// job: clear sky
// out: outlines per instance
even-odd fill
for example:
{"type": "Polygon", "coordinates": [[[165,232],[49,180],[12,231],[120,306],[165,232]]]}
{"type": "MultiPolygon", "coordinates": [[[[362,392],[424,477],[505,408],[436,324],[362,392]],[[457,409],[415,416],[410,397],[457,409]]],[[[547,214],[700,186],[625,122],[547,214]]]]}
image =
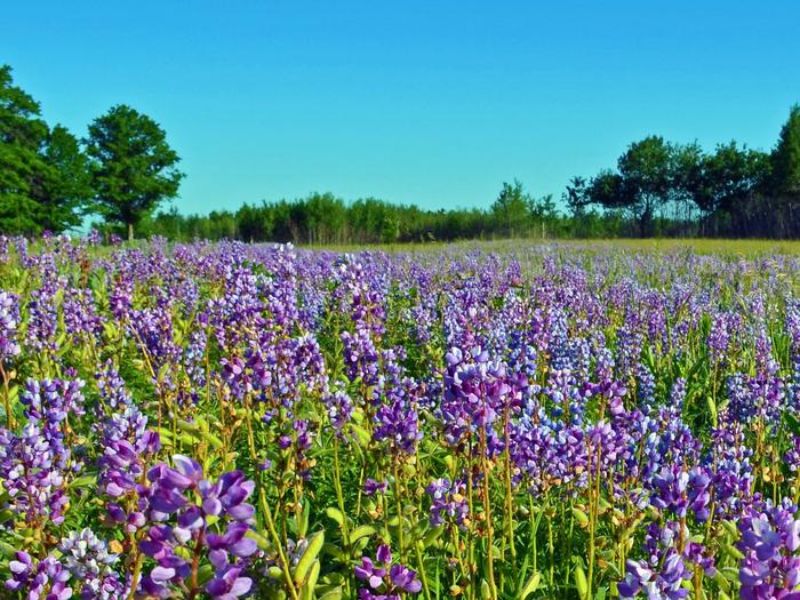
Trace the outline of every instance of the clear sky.
{"type": "Polygon", "coordinates": [[[707,148],[731,139],[769,150],[792,104],[800,100],[800,1],[679,0],[503,2],[389,0],[252,1],[148,0],[103,2],[11,0],[0,10],[0,61],[13,65],[16,82],[40,101],[48,122],[61,122],[82,137],[89,121],[117,103],[127,103],[153,117],[165,128],[187,176],[176,204],[180,210],[204,212],[265,199],[294,198],[312,191],[330,191],[349,200],[367,195],[433,208],[489,206],[504,180],[519,178],[532,193],[560,195],[572,174],[590,175],[613,163],[628,143],[653,132],[682,143],[697,140],[707,148]]]}

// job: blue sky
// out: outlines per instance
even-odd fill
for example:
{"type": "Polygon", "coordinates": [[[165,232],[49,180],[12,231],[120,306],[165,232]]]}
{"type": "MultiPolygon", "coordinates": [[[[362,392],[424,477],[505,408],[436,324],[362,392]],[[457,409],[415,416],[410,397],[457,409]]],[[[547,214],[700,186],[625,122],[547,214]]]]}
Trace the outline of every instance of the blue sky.
{"type": "Polygon", "coordinates": [[[47,121],[62,123],[83,136],[89,121],[117,103],[126,103],[152,116],[165,128],[187,175],[176,206],[184,212],[237,207],[243,203],[329,190],[349,200],[367,195],[433,208],[489,206],[504,180],[519,178],[533,194],[560,194],[572,174],[590,175],[613,163],[629,142],[653,132],[679,142],[697,140],[707,148],[731,139],[769,150],[792,104],[800,100],[800,3],[793,1],[644,1],[482,2],[287,0],[236,1],[39,2],[7,2],[0,25],[0,61],[14,66],[16,82],[40,101],[47,121]]]}

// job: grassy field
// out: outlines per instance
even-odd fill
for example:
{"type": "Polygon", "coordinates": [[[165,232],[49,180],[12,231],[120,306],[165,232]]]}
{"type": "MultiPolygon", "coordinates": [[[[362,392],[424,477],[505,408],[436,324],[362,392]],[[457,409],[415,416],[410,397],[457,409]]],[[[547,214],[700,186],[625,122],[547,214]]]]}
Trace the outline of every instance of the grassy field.
{"type": "Polygon", "coordinates": [[[418,253],[437,252],[445,250],[460,250],[467,251],[475,249],[486,251],[506,252],[523,248],[534,248],[542,246],[583,249],[615,249],[632,252],[669,252],[688,250],[700,254],[715,254],[751,256],[782,254],[787,255],[800,254],[800,240],[723,239],[693,238],[627,239],[558,240],[515,239],[499,240],[474,240],[451,242],[374,244],[320,245],[301,245],[301,248],[339,252],[379,251],[394,253],[418,253]]]}

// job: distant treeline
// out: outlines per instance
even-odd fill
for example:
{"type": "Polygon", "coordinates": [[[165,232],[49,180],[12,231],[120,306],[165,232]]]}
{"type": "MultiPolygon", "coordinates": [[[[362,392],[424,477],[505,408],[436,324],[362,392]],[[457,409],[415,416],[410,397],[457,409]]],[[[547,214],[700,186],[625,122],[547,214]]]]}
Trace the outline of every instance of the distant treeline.
{"type": "Polygon", "coordinates": [[[477,209],[425,210],[413,205],[399,205],[373,198],[362,199],[349,203],[329,193],[316,193],[298,200],[246,204],[235,211],[215,211],[205,215],[184,215],[174,210],[159,213],[153,218],[141,224],[139,232],[155,234],[178,240],[198,238],[215,240],[227,238],[249,241],[272,241],[317,244],[416,242],[497,237],[570,236],[569,219],[558,213],[551,196],[537,201],[524,192],[520,183],[504,184],[504,188],[490,211],[477,209]]]}
{"type": "Polygon", "coordinates": [[[88,125],[86,137],[78,138],[61,125],[51,126],[43,120],[39,103],[14,83],[10,66],[0,66],[0,233],[37,235],[47,230],[57,233],[76,230],[100,217],[99,228],[110,234],[160,235],[176,240],[229,238],[250,241],[289,241],[305,244],[382,243],[513,237],[546,237],[695,236],[800,238],[800,106],[793,107],[771,152],[749,149],[732,141],[706,153],[697,143],[677,144],[653,135],[631,144],[614,166],[591,177],[573,177],[557,203],[552,195],[534,199],[519,182],[506,183],[488,208],[431,210],[369,198],[348,202],[329,193],[313,194],[302,199],[246,204],[234,211],[215,211],[205,215],[187,215],[163,208],[165,201],[177,196],[184,174],[177,169],[180,158],[167,142],[165,131],[153,119],[126,105],[115,105],[88,125]]]}
{"type": "Polygon", "coordinates": [[[684,144],[671,143],[656,135],[631,144],[619,158],[615,169],[605,169],[592,178],[573,177],[561,199],[561,210],[551,195],[538,199],[525,192],[521,182],[505,183],[489,209],[424,210],[415,206],[397,205],[373,198],[347,203],[331,194],[314,194],[299,200],[246,204],[236,211],[216,211],[204,216],[162,211],[142,225],[143,231],[183,240],[195,238],[219,239],[230,238],[251,241],[289,241],[312,244],[393,242],[513,237],[558,237],[683,236],[788,238],[800,237],[800,107],[794,106],[772,152],[749,149],[732,142],[718,146],[713,152],[706,152],[696,143],[684,144]]]}
{"type": "Polygon", "coordinates": [[[667,142],[662,137],[651,136],[632,144],[618,160],[616,168],[604,170],[590,179],[573,177],[563,197],[577,223],[590,207],[599,206],[606,210],[622,211],[631,233],[644,237],[655,234],[742,237],[795,238],[800,236],[800,106],[794,106],[773,150],[766,152],[738,146],[735,141],[721,145],[708,154],[696,143],[684,145],[667,142]]]}

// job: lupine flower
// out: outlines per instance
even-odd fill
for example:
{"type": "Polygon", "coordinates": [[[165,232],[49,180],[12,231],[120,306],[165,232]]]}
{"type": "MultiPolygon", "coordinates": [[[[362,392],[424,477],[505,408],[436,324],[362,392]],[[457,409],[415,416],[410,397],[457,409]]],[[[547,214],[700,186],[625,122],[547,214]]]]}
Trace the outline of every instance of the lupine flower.
{"type": "Polygon", "coordinates": [[[375,561],[368,557],[362,557],[361,564],[355,567],[355,576],[360,580],[366,583],[367,587],[359,588],[359,599],[364,600],[399,600],[402,592],[415,594],[422,590],[421,582],[417,579],[416,572],[398,563],[392,564],[392,554],[388,545],[380,545],[377,550],[375,561]]]}
{"type": "Polygon", "coordinates": [[[688,590],[682,587],[683,581],[689,579],[692,575],[687,570],[679,553],[672,548],[663,559],[661,568],[656,570],[638,561],[628,560],[626,564],[626,579],[617,585],[621,599],[636,598],[640,591],[644,592],[649,599],[661,598],[671,600],[679,600],[688,597],[688,590]]]}
{"type": "Polygon", "coordinates": [[[388,483],[385,481],[380,481],[380,482],[370,478],[367,478],[364,484],[364,491],[365,495],[370,496],[377,494],[381,494],[385,493],[388,488],[388,483]]]}
{"type": "Polygon", "coordinates": [[[106,421],[102,430],[103,454],[99,460],[99,484],[104,493],[112,499],[106,506],[111,521],[124,525],[127,533],[133,533],[147,522],[142,508],[138,506],[140,498],[145,498],[150,492],[141,484],[148,464],[160,448],[160,438],[157,433],[147,429],[148,419],[134,406],[126,407],[123,403],[124,412],[112,414],[106,421]],[[135,506],[136,510],[123,510],[122,505],[135,506]]]}
{"type": "Polygon", "coordinates": [[[764,600],[774,598],[784,600],[800,600],[800,591],[796,591],[800,585],[800,557],[798,553],[800,546],[800,520],[795,519],[796,507],[788,505],[784,506],[766,507],[764,511],[755,510],[739,522],[742,535],[740,548],[745,555],[739,570],[739,578],[742,585],[741,597],[747,600],[764,600]]]}
{"type": "Polygon", "coordinates": [[[61,453],[64,449],[47,438],[36,423],[28,423],[19,436],[4,429],[0,430],[0,479],[8,495],[7,506],[17,514],[22,515],[29,525],[40,524],[49,521],[57,525],[64,521],[63,511],[68,503],[68,497],[64,485],[64,475],[59,466],[61,453]]]}
{"type": "Polygon", "coordinates": [[[436,479],[426,487],[426,493],[431,497],[430,520],[432,526],[438,526],[448,522],[460,527],[464,527],[469,517],[469,510],[467,500],[465,496],[466,486],[463,481],[452,482],[447,479],[436,479]]]}
{"type": "Polygon", "coordinates": [[[702,523],[708,518],[710,497],[708,490],[710,479],[703,469],[697,468],[688,471],[676,466],[669,469],[665,468],[653,481],[654,488],[652,504],[658,508],[671,511],[680,518],[685,517],[690,509],[694,514],[696,519],[702,523]]]}
{"type": "Polygon", "coordinates": [[[58,283],[57,278],[52,279],[48,277],[44,281],[42,287],[31,292],[31,300],[28,307],[29,319],[26,342],[34,352],[55,352],[57,345],[56,333],[58,326],[58,311],[55,303],[58,283]]]}
{"type": "Polygon", "coordinates": [[[73,597],[73,589],[68,585],[71,575],[57,559],[49,556],[37,562],[26,552],[17,552],[14,560],[9,562],[10,578],[6,580],[5,585],[7,589],[24,594],[31,600],[41,598],[48,600],[68,600],[73,597]]]}
{"type": "Polygon", "coordinates": [[[339,436],[342,436],[345,427],[352,417],[354,408],[352,400],[346,392],[342,390],[338,390],[332,394],[329,394],[324,400],[327,410],[328,416],[332,425],[339,436]]]}
{"type": "Polygon", "coordinates": [[[617,584],[618,590],[621,598],[636,598],[641,591],[649,598],[660,598],[671,600],[679,600],[688,596],[688,590],[682,585],[693,576],[694,567],[701,567],[709,576],[714,574],[714,562],[705,556],[703,546],[688,540],[689,532],[684,524],[674,521],[669,521],[662,527],[655,523],[648,527],[644,548],[648,558],[644,560],[628,560],[626,564],[626,578],[617,584]]]}
{"type": "Polygon", "coordinates": [[[106,543],[98,538],[91,529],[85,528],[79,532],[72,532],[60,542],[59,549],[63,555],[62,559],[64,567],[72,575],[80,589],[82,597],[89,596],[96,598],[110,597],[109,592],[121,591],[124,587],[112,567],[120,560],[118,556],[109,552],[106,543]]]}
{"type": "Polygon", "coordinates": [[[21,349],[17,337],[17,332],[20,320],[19,303],[19,298],[14,294],[4,291],[0,291],[0,361],[5,362],[19,354],[21,349]]]}
{"type": "Polygon", "coordinates": [[[150,519],[158,524],[150,527],[145,538],[139,545],[142,552],[157,562],[141,583],[148,593],[159,595],[167,594],[172,587],[182,585],[191,572],[192,567],[185,557],[203,550],[214,569],[215,576],[206,586],[205,590],[215,598],[235,598],[247,592],[251,584],[250,578],[242,576],[242,569],[235,561],[251,556],[256,550],[255,542],[246,536],[255,510],[246,501],[254,490],[254,483],[246,480],[241,472],[224,473],[215,483],[204,479],[200,465],[186,456],[176,454],[173,458],[174,468],[162,463],[149,471],[148,478],[153,485],[148,494],[150,519]],[[212,519],[215,524],[213,529],[209,529],[212,519]]]}

